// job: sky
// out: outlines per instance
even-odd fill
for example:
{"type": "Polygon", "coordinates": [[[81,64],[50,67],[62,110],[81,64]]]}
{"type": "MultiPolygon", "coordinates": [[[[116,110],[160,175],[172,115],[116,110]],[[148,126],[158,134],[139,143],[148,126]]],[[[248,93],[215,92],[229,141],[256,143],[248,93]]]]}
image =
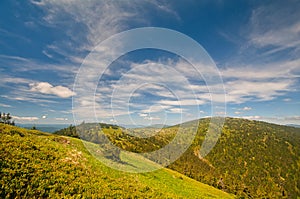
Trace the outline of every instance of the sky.
{"type": "Polygon", "coordinates": [[[124,125],[176,124],[182,122],[204,117],[219,116],[238,117],[265,121],[280,124],[300,124],[300,1],[292,0],[283,1],[277,0],[269,1],[205,0],[201,1],[193,0],[182,1],[130,0],[115,1],[93,0],[82,1],[78,0],[32,0],[16,1],[2,0],[0,6],[0,112],[10,113],[17,124],[69,124],[82,121],[90,122],[94,121],[124,125]],[[167,44],[166,48],[139,48],[127,52],[126,49],[132,45],[142,45],[143,42],[153,45],[167,44]],[[154,30],[166,30],[157,37],[133,30],[149,30],[150,26],[154,30]],[[201,47],[199,52],[193,48],[189,41],[195,42],[201,47]],[[167,50],[172,47],[183,52],[186,56],[167,50]],[[135,33],[127,38],[124,34],[135,33]],[[179,39],[172,37],[173,32],[177,35],[179,39]],[[114,58],[109,63],[107,57],[114,58]],[[120,54],[125,49],[126,53],[120,54]]]}

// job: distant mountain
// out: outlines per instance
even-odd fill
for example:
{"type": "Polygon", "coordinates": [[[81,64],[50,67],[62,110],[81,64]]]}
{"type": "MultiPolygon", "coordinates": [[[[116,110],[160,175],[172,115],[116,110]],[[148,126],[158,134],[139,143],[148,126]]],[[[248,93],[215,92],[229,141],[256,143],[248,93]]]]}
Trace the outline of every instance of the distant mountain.
{"type": "Polygon", "coordinates": [[[161,124],[154,124],[152,125],[144,127],[147,128],[164,128],[169,127],[169,125],[161,124]]]}
{"type": "Polygon", "coordinates": [[[69,124],[16,124],[16,126],[18,126],[28,129],[32,129],[34,127],[38,130],[45,132],[53,133],[54,132],[59,130],[63,128],[65,128],[69,126],[69,124]]]}
{"type": "Polygon", "coordinates": [[[118,125],[128,129],[140,128],[144,128],[147,126],[141,125],[127,124],[120,124],[118,125]]]}
{"type": "MultiPolygon", "coordinates": [[[[188,198],[202,198],[206,199],[213,198],[222,198],[227,199],[234,198],[233,196],[207,185],[203,184],[174,171],[167,169],[161,169],[155,172],[141,173],[142,174],[121,172],[106,166],[99,161],[87,151],[86,146],[92,147],[98,149],[96,144],[85,142],[84,146],[81,140],[74,138],[45,133],[35,130],[29,130],[18,127],[0,124],[0,136],[1,140],[0,151],[0,198],[188,198]]],[[[125,165],[129,159],[134,160],[133,168],[140,166],[139,159],[135,156],[126,155],[121,153],[125,165]]],[[[104,129],[116,130],[108,127],[104,129]]],[[[149,161],[148,165],[153,164],[149,161]]]]}
{"type": "Polygon", "coordinates": [[[129,129],[144,128],[161,128],[168,127],[168,125],[162,124],[145,125],[136,125],[120,124],[119,126],[125,127],[125,128],[129,129]]]}
{"type": "MultiPolygon", "coordinates": [[[[205,138],[210,122],[210,118],[203,119],[187,122],[180,125],[184,132],[190,132],[193,130],[198,130],[196,136],[192,144],[184,154],[177,160],[168,167],[171,169],[177,171],[201,182],[220,188],[241,198],[297,198],[300,194],[300,128],[296,128],[282,125],[277,125],[259,121],[255,121],[237,118],[226,118],[222,131],[222,134],[217,143],[210,153],[203,158],[199,154],[199,149],[205,138]],[[221,178],[223,186],[219,186],[221,178]]],[[[119,128],[103,128],[102,131],[114,144],[125,150],[138,153],[155,151],[167,145],[176,135],[179,125],[164,128],[159,132],[150,137],[142,138],[131,136],[130,131],[119,128]]],[[[101,137],[101,133],[91,125],[91,130],[86,129],[84,139],[97,143],[97,139],[101,137]]],[[[134,132],[141,133],[151,134],[151,129],[144,128],[140,129],[133,129],[134,132]]],[[[167,152],[172,154],[172,151],[167,152]]]]}
{"type": "Polygon", "coordinates": [[[297,127],[295,128],[300,128],[300,125],[294,124],[288,124],[285,126],[297,127]]]}

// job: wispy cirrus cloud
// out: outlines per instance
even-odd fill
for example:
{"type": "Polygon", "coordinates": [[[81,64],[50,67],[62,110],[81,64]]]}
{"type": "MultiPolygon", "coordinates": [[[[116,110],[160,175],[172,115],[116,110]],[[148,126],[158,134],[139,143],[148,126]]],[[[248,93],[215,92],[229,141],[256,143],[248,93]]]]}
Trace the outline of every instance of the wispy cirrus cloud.
{"type": "Polygon", "coordinates": [[[229,37],[229,40],[233,39],[240,48],[236,56],[229,59],[224,63],[222,63],[221,72],[227,93],[227,101],[233,103],[244,103],[250,101],[270,101],[287,95],[291,93],[299,91],[298,85],[300,74],[300,61],[299,57],[300,43],[300,25],[298,9],[300,5],[298,1],[289,0],[285,2],[275,0],[272,4],[260,4],[253,9],[248,22],[240,27],[240,37],[244,39],[237,40],[235,36],[229,37]]]}
{"type": "MultiPolygon", "coordinates": [[[[30,38],[29,40],[28,38],[23,36],[24,35],[21,35],[14,33],[2,28],[0,28],[0,35],[5,35],[3,36],[7,37],[20,40],[25,41],[28,43],[30,42],[30,38]]],[[[9,45],[5,43],[7,42],[3,42],[7,45],[9,45]]]]}
{"type": "Polygon", "coordinates": [[[228,66],[230,67],[226,67],[221,71],[224,79],[228,78],[235,79],[233,78],[240,79],[258,81],[270,79],[287,79],[300,77],[300,59],[289,59],[287,60],[268,63],[254,64],[241,64],[240,66],[234,65],[228,66]]]}
{"type": "Polygon", "coordinates": [[[286,50],[291,50],[299,52],[300,48],[300,23],[299,18],[298,9],[300,5],[299,1],[288,0],[284,3],[281,1],[275,1],[271,4],[264,5],[257,8],[253,10],[252,15],[250,21],[250,31],[251,31],[249,35],[250,43],[260,48],[265,47],[270,47],[265,53],[271,54],[286,50]]]}
{"type": "MultiPolygon", "coordinates": [[[[100,1],[94,0],[86,1],[83,5],[80,0],[63,0],[59,1],[53,0],[44,0],[38,1],[32,0],[31,2],[44,10],[46,14],[43,18],[43,20],[47,25],[57,27],[65,26],[67,29],[66,33],[70,38],[72,42],[77,44],[77,50],[92,50],[96,44],[113,35],[124,30],[140,26],[151,25],[151,20],[149,19],[153,10],[173,16],[178,20],[181,19],[174,10],[170,8],[170,5],[163,2],[153,1],[148,0],[144,1],[133,0],[131,1],[126,0],[124,1],[100,1]]],[[[60,44],[55,42],[51,45],[55,47],[59,46],[60,52],[62,52],[62,45],[68,45],[67,41],[60,44]]],[[[54,49],[48,49],[49,50],[56,50],[54,49]]]]}
{"type": "Polygon", "coordinates": [[[297,91],[297,80],[300,75],[300,59],[286,59],[288,60],[274,61],[268,63],[254,64],[249,65],[241,63],[240,67],[237,65],[224,68],[221,69],[221,73],[223,77],[224,82],[228,97],[228,102],[236,102],[240,103],[253,100],[263,101],[270,100],[274,99],[279,96],[283,96],[290,92],[294,92],[297,91]]]}
{"type": "Polygon", "coordinates": [[[46,63],[42,61],[30,58],[26,58],[19,56],[13,56],[0,54],[0,65],[4,67],[11,66],[9,67],[11,71],[11,72],[19,74],[23,72],[34,72],[32,71],[41,72],[48,72],[50,71],[55,73],[59,76],[64,78],[69,77],[74,77],[74,75],[77,71],[79,67],[71,63],[55,63],[57,64],[46,63]]]}

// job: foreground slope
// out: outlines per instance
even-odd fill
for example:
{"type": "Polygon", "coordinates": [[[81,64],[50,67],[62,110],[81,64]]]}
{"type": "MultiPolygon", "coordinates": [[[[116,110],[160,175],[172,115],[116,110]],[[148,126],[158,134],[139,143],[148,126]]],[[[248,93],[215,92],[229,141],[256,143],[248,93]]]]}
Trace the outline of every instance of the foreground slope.
{"type": "Polygon", "coordinates": [[[71,197],[76,198],[180,198],[231,198],[233,197],[221,191],[207,185],[200,183],[174,171],[166,169],[159,170],[155,172],[139,174],[133,174],[117,171],[103,165],[88,153],[79,139],[43,133],[38,131],[27,130],[16,127],[0,124],[1,151],[0,154],[0,198],[14,198],[18,197],[33,198],[67,198],[71,197]]]}

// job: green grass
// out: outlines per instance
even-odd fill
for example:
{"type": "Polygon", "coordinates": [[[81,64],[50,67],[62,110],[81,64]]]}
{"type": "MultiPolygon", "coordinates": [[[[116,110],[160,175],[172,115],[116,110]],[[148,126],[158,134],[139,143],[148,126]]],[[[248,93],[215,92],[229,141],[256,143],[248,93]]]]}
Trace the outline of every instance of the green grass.
{"type": "MultiPolygon", "coordinates": [[[[1,140],[0,151],[0,197],[3,198],[103,198],[233,198],[233,196],[207,185],[201,183],[169,169],[163,169],[153,172],[137,174],[118,171],[106,166],[91,155],[87,150],[85,145],[96,146],[91,143],[83,144],[79,139],[44,133],[37,131],[23,129],[16,127],[0,124],[0,136],[1,140]]],[[[121,154],[122,161],[130,161],[134,163],[136,157],[125,154],[121,154]]],[[[136,167],[139,161],[136,161],[136,167]]]]}

